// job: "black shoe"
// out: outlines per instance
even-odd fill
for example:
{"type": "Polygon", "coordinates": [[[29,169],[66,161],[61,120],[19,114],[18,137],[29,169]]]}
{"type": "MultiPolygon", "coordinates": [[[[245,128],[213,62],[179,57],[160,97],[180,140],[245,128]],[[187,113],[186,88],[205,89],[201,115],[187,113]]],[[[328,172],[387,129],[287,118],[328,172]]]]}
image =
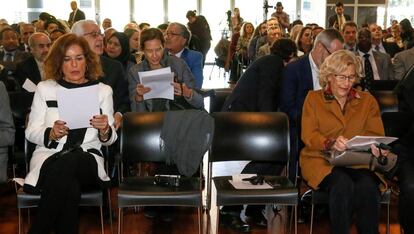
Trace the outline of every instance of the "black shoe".
{"type": "Polygon", "coordinates": [[[161,208],[160,206],[159,213],[161,214],[160,217],[161,215],[161,220],[165,222],[171,222],[173,220],[174,208],[172,207],[163,207],[161,208]]]}
{"type": "Polygon", "coordinates": [[[144,215],[146,218],[153,219],[158,215],[157,207],[147,206],[149,207],[145,207],[144,210],[144,215]]]}
{"type": "Polygon", "coordinates": [[[221,224],[235,231],[242,233],[247,233],[251,231],[250,226],[250,225],[245,223],[237,216],[233,216],[229,214],[220,214],[220,224],[221,224]]]}

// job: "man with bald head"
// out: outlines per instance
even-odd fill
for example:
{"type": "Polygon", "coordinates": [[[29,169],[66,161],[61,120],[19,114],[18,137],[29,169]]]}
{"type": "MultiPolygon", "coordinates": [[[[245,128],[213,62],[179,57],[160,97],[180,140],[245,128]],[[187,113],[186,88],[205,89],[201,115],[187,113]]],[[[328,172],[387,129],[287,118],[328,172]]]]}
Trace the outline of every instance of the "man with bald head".
{"type": "Polygon", "coordinates": [[[73,25],[71,32],[86,39],[90,47],[96,54],[100,56],[100,60],[104,76],[99,80],[108,85],[112,88],[113,92],[114,108],[114,125],[117,130],[119,128],[122,120],[122,114],[130,110],[129,98],[128,91],[128,85],[125,76],[122,64],[119,62],[109,58],[102,55],[104,51],[103,35],[100,30],[99,26],[94,21],[90,20],[80,20],[73,25]]]}
{"type": "MultiPolygon", "coordinates": [[[[29,37],[28,41],[30,49],[32,56],[17,65],[16,74],[16,78],[21,86],[26,82],[31,82],[37,85],[43,78],[43,65],[46,58],[48,54],[51,43],[51,41],[45,33],[41,32],[36,32],[29,37]]],[[[33,90],[28,90],[23,88],[21,89],[29,92],[33,92],[33,90]]]]}

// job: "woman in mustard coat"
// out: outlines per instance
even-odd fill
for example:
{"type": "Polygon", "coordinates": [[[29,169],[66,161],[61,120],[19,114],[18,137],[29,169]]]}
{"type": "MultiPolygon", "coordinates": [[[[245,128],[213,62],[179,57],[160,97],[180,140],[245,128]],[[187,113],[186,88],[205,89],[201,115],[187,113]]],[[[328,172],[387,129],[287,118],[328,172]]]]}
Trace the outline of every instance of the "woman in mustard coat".
{"type": "MultiPolygon", "coordinates": [[[[348,51],[342,50],[334,53],[325,60],[320,69],[320,80],[321,90],[309,92],[304,103],[302,119],[302,139],[305,145],[300,156],[300,163],[302,176],[313,189],[323,189],[329,193],[329,207],[332,233],[349,233],[353,214],[355,213],[358,232],[363,234],[378,233],[380,201],[380,188],[381,180],[374,172],[366,168],[334,167],[325,160],[323,154],[323,150],[333,150],[342,151],[346,150],[346,141],[357,135],[368,136],[384,136],[384,131],[379,108],[375,98],[368,93],[352,89],[354,83],[358,82],[361,66],[355,55],[348,51]]],[[[379,155],[378,148],[371,146],[375,156],[379,155]]],[[[386,156],[389,152],[383,152],[386,156]]]]}

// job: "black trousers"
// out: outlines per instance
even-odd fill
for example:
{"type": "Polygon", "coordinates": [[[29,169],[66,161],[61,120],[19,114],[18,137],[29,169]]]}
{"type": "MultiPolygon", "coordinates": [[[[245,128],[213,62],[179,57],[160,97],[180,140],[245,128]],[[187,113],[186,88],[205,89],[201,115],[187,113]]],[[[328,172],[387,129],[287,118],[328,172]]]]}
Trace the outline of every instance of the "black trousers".
{"type": "Polygon", "coordinates": [[[414,233],[414,217],[412,213],[414,209],[414,163],[413,152],[408,153],[406,150],[406,152],[399,154],[398,165],[398,169],[396,175],[398,179],[398,183],[400,191],[399,198],[399,202],[398,206],[400,223],[405,233],[414,233]]]}
{"type": "Polygon", "coordinates": [[[380,203],[380,192],[378,186],[379,182],[378,179],[374,173],[366,169],[356,169],[340,167],[334,167],[331,174],[326,177],[320,184],[320,188],[329,192],[329,208],[332,234],[349,234],[352,220],[354,212],[356,215],[356,222],[358,233],[365,234],[378,234],[380,203]]]}
{"type": "Polygon", "coordinates": [[[57,157],[53,156],[49,157],[44,163],[41,169],[38,183],[36,188],[41,190],[41,197],[36,217],[29,231],[30,234],[42,234],[49,233],[54,229],[57,234],[71,234],[78,233],[79,219],[78,205],[80,201],[81,191],[87,189],[94,189],[99,187],[97,168],[97,163],[92,155],[81,150],[77,150],[57,157]]]}

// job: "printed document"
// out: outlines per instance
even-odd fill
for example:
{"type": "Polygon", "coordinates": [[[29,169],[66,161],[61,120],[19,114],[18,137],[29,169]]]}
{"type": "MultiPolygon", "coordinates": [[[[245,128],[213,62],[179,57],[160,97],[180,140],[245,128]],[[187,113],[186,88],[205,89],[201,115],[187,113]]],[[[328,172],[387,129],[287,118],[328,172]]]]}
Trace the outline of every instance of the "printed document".
{"type": "Polygon", "coordinates": [[[68,124],[65,125],[70,129],[86,128],[91,127],[89,120],[95,115],[100,114],[99,105],[99,100],[98,85],[94,85],[85,87],[72,89],[60,88],[57,93],[57,98],[59,115],[59,119],[64,121],[68,124]]]}
{"type": "Polygon", "coordinates": [[[355,150],[367,150],[370,148],[371,144],[378,144],[382,143],[387,145],[393,142],[399,138],[394,137],[378,136],[356,136],[349,140],[348,140],[346,144],[348,149],[355,150]]]}
{"type": "Polygon", "coordinates": [[[156,98],[161,98],[165,99],[174,100],[174,86],[172,85],[174,77],[174,73],[172,73],[170,67],[165,67],[167,68],[163,68],[150,71],[142,72],[138,72],[139,77],[140,79],[140,83],[146,87],[151,88],[151,91],[143,95],[144,100],[156,98]]]}

